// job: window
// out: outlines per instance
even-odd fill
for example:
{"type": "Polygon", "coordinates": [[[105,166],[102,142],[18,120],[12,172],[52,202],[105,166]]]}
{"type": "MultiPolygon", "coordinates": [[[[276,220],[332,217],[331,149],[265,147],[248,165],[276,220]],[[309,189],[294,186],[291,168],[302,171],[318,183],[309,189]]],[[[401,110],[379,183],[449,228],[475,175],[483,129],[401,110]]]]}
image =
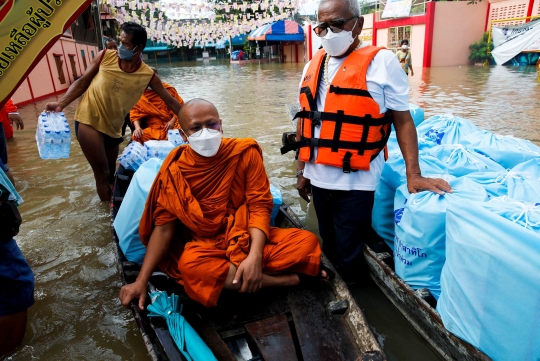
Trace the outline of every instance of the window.
{"type": "Polygon", "coordinates": [[[63,61],[61,55],[54,55],[54,57],[57,69],[59,79],[61,84],[65,84],[66,82],[65,75],[63,69],[63,61]]]}
{"type": "Polygon", "coordinates": [[[92,51],[91,49],[91,56],[92,62],[94,59],[94,55],[95,57],[94,53],[93,49],[92,51]]]}
{"type": "Polygon", "coordinates": [[[69,54],[70,63],[73,76],[74,79],[76,79],[78,78],[77,69],[76,65],[75,54],[69,54]]]}
{"type": "Polygon", "coordinates": [[[400,27],[395,27],[389,28],[388,35],[388,40],[387,44],[388,44],[387,48],[395,52],[396,52],[400,45],[401,40],[407,39],[407,40],[411,41],[411,26],[404,26],[400,27]]]}
{"type": "Polygon", "coordinates": [[[85,56],[84,50],[81,50],[81,55],[83,62],[84,68],[86,71],[87,65],[87,64],[85,56]]]}

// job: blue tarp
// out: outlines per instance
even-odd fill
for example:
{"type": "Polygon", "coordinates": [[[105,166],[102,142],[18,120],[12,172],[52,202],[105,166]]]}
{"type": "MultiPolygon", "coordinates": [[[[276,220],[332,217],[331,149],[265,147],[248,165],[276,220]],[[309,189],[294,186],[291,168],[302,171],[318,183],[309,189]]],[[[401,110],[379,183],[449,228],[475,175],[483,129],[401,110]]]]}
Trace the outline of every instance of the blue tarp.
{"type": "Polygon", "coordinates": [[[272,23],[265,25],[253,31],[249,34],[248,39],[253,41],[257,40],[264,41],[262,40],[271,41],[304,41],[304,32],[301,26],[297,23],[293,21],[289,20],[283,20],[272,23]]]}

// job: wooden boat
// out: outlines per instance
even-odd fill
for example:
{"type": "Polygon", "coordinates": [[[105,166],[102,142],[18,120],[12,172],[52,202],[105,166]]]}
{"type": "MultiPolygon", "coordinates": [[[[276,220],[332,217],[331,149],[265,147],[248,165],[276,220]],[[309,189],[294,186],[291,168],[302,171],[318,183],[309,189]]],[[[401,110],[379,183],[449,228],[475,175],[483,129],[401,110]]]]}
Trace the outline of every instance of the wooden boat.
{"type": "MultiPolygon", "coordinates": [[[[414,290],[396,275],[392,251],[381,238],[370,245],[365,246],[364,253],[371,277],[382,291],[414,328],[443,359],[464,361],[475,360],[491,360],[485,354],[464,340],[458,338],[446,330],[439,315],[436,310],[436,300],[427,289],[414,290]]],[[[298,105],[289,103],[286,107],[293,129],[296,130],[296,121],[294,117],[298,110],[298,105]]],[[[296,131],[283,133],[282,141],[283,145],[296,141],[296,131]]]]}
{"type": "Polygon", "coordinates": [[[392,250],[382,241],[364,247],[364,253],[371,277],[376,284],[413,327],[443,359],[448,360],[470,361],[475,360],[491,360],[488,356],[467,342],[455,336],[445,328],[439,315],[436,310],[436,300],[427,289],[413,290],[409,285],[396,275],[392,250]]]}
{"type": "MultiPolygon", "coordinates": [[[[159,272],[155,272],[150,282],[157,289],[177,294],[183,304],[183,315],[206,343],[219,360],[303,360],[307,361],[322,360],[387,360],[365,318],[343,281],[338,276],[331,282],[285,289],[263,290],[254,294],[223,293],[216,308],[207,308],[189,299],[182,287],[159,272]]],[[[164,318],[150,318],[133,303],[131,309],[152,360],[184,360],[169,333],[164,318]]],[[[111,215],[113,222],[134,173],[120,166],[117,172],[111,207],[111,215]]],[[[137,264],[127,261],[118,245],[118,239],[112,226],[112,239],[116,245],[118,267],[124,284],[134,282],[140,269],[137,264]]],[[[276,226],[305,228],[292,210],[284,203],[276,219],[276,226]]]]}

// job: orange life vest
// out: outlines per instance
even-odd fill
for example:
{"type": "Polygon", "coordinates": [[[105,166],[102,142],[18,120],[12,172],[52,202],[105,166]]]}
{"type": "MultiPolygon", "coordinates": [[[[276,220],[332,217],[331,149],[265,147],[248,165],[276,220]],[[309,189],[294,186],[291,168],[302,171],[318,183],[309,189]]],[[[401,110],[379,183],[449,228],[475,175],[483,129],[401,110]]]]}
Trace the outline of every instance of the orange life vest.
{"type": "Polygon", "coordinates": [[[381,114],[379,106],[368,91],[366,81],[366,74],[371,61],[382,48],[373,46],[368,46],[357,50],[347,56],[328,88],[323,112],[317,110],[317,101],[319,85],[324,72],[325,59],[327,55],[323,49],[319,50],[313,58],[303,79],[299,97],[301,110],[296,115],[301,126],[301,133],[298,141],[281,148],[282,155],[291,150],[299,149],[299,159],[305,162],[312,160],[314,147],[318,149],[315,163],[328,165],[342,168],[345,173],[360,170],[369,170],[371,161],[376,158],[385,147],[391,131],[391,111],[381,114]],[[313,138],[315,126],[321,125],[320,138],[313,138]]]}

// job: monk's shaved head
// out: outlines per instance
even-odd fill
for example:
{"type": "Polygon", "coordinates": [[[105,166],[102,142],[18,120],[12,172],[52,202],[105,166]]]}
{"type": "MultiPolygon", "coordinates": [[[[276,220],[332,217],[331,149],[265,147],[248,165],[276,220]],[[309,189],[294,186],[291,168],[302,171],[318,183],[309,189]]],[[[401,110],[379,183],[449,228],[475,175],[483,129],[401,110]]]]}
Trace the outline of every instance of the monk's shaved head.
{"type": "Polygon", "coordinates": [[[199,98],[194,99],[190,100],[183,105],[178,115],[179,122],[181,126],[184,131],[188,131],[192,126],[195,123],[202,125],[204,125],[212,120],[219,120],[220,124],[219,114],[217,108],[210,102],[206,100],[199,98]]]}

